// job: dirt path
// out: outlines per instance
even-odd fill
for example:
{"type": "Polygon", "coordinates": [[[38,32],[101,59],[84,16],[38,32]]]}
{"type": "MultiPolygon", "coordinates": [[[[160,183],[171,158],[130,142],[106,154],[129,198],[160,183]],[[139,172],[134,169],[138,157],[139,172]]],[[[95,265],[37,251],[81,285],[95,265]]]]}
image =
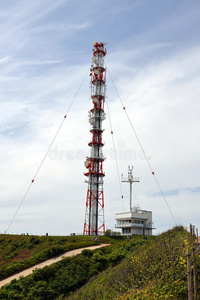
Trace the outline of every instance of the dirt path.
{"type": "Polygon", "coordinates": [[[81,253],[84,249],[93,250],[110,245],[108,244],[102,244],[94,246],[93,246],[77,249],[70,251],[69,251],[54,258],[50,259],[47,260],[32,267],[20,272],[1,281],[0,282],[0,288],[6,284],[10,283],[13,279],[17,279],[17,280],[21,277],[19,276],[23,276],[25,277],[31,274],[35,269],[39,269],[57,262],[61,260],[62,258],[67,257],[73,256],[81,253]]]}

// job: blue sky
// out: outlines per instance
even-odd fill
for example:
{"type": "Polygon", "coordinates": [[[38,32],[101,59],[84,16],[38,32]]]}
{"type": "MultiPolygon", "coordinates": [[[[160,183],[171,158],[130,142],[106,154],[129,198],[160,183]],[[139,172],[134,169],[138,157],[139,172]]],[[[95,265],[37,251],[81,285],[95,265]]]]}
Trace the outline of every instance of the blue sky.
{"type": "MultiPolygon", "coordinates": [[[[200,41],[199,37],[200,21],[200,1],[116,0],[104,1],[86,0],[31,1],[1,1],[0,6],[0,157],[1,170],[0,181],[0,232],[5,232],[37,169],[76,93],[91,63],[93,41],[107,42],[106,64],[142,144],[164,192],[178,224],[188,226],[190,222],[199,227],[200,195],[199,129],[200,101],[200,41]]],[[[37,234],[67,234],[73,232],[82,232],[85,211],[86,185],[83,177],[85,156],[89,154],[88,143],[91,137],[89,132],[88,113],[92,105],[90,100],[89,77],[87,75],[71,108],[67,118],[22,206],[9,230],[14,233],[27,232],[37,234]]],[[[160,194],[139,146],[122,109],[111,79],[107,73],[107,97],[114,133],[120,173],[126,174],[128,165],[134,165],[134,175],[142,181],[134,187],[134,203],[140,205],[141,209],[152,210],[157,234],[174,225],[173,220],[163,199],[160,194]]],[[[105,209],[106,227],[115,230],[115,213],[123,211],[109,124],[108,116],[104,123],[105,157],[105,209]]],[[[126,211],[129,207],[128,198],[128,186],[122,184],[126,211]]]]}

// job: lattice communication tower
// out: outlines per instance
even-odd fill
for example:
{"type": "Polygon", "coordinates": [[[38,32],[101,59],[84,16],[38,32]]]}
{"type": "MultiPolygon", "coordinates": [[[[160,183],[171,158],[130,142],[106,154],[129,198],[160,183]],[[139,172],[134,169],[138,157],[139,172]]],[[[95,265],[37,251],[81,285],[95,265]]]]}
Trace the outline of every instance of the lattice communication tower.
{"type": "Polygon", "coordinates": [[[90,152],[90,156],[86,157],[85,166],[88,170],[84,174],[87,178],[86,182],[88,185],[86,200],[86,209],[83,233],[85,235],[101,235],[105,234],[104,205],[103,178],[106,175],[103,171],[103,164],[104,158],[102,150],[104,144],[102,141],[102,135],[103,131],[102,126],[102,122],[105,118],[104,107],[106,87],[106,70],[104,66],[104,57],[107,53],[104,43],[93,42],[94,49],[92,49],[93,53],[92,62],[90,70],[91,82],[91,98],[93,105],[92,109],[89,112],[89,122],[91,126],[90,131],[92,135],[92,140],[87,144],[91,147],[90,152]]]}

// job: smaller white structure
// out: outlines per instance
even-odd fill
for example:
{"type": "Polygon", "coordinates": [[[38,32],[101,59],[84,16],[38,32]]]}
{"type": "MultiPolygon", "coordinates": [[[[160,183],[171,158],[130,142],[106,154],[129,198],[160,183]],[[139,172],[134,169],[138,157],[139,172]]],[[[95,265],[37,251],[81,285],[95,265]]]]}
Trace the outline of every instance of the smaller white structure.
{"type": "Polygon", "coordinates": [[[132,209],[132,183],[141,181],[139,179],[132,176],[133,167],[128,166],[128,177],[124,178],[122,173],[122,182],[126,182],[130,184],[130,212],[118,213],[115,214],[115,218],[117,222],[118,223],[114,226],[117,228],[121,228],[122,230],[122,235],[137,235],[135,234],[142,235],[152,235],[153,224],[152,221],[152,212],[150,211],[141,210],[138,205],[136,208],[135,205],[132,209]]]}
{"type": "Polygon", "coordinates": [[[153,224],[152,221],[152,212],[150,211],[140,210],[140,208],[135,206],[131,212],[117,213],[115,214],[115,218],[117,222],[118,223],[114,226],[117,228],[121,228],[122,230],[122,235],[148,235],[152,235],[153,224]]]}

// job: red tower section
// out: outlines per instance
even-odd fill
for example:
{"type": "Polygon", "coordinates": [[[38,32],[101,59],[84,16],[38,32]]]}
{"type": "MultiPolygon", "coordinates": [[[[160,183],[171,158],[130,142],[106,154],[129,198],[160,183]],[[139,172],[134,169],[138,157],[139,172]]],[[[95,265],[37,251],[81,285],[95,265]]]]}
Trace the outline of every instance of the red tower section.
{"type": "Polygon", "coordinates": [[[86,182],[88,183],[87,195],[86,198],[86,209],[83,233],[85,235],[100,235],[105,234],[104,207],[103,178],[105,175],[103,171],[103,163],[104,159],[102,148],[104,145],[102,141],[102,135],[103,131],[102,126],[102,122],[105,118],[104,108],[105,96],[106,70],[104,67],[104,57],[107,52],[105,48],[105,44],[103,43],[93,42],[93,47],[94,45],[92,61],[90,72],[91,80],[91,98],[93,105],[92,109],[89,112],[89,122],[91,126],[90,131],[92,135],[92,139],[89,143],[90,149],[90,156],[86,157],[85,166],[88,170],[84,174],[87,178],[86,182]]]}

